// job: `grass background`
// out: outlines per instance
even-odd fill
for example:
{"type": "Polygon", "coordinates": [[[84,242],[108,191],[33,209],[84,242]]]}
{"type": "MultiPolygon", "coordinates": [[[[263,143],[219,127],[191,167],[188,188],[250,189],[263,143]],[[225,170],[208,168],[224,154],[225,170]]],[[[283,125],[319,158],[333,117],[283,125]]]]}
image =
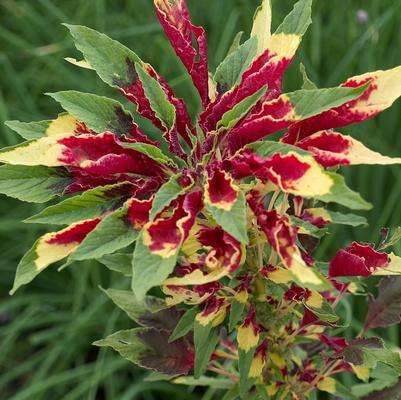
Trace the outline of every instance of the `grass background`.
{"type": "MultiPolygon", "coordinates": [[[[38,210],[38,206],[19,202],[1,196],[0,214],[0,399],[19,400],[88,399],[126,400],[137,399],[208,399],[213,397],[213,392],[202,394],[164,383],[148,383],[143,381],[143,373],[108,350],[98,350],[89,343],[116,330],[130,327],[130,323],[119,310],[115,310],[96,286],[117,286],[122,284],[95,264],[78,264],[59,273],[52,267],[10,299],[8,294],[18,260],[41,232],[41,228],[19,222],[38,210]]],[[[200,106],[187,75],[169,46],[157,22],[151,0],[0,0],[0,146],[17,144],[20,139],[3,125],[4,121],[14,119],[26,121],[48,119],[61,111],[56,103],[42,93],[69,89],[73,89],[116,97],[116,93],[104,85],[93,73],[73,66],[62,60],[68,56],[80,57],[61,23],[83,24],[104,32],[130,47],[168,79],[178,94],[186,99],[193,114],[200,106]]],[[[285,87],[292,89],[299,85],[298,65],[301,60],[306,66],[311,78],[320,86],[333,86],[352,75],[401,64],[401,0],[364,1],[360,0],[315,0],[313,19],[314,23],[305,36],[299,55],[287,75],[285,87]],[[369,14],[369,21],[364,24],[357,21],[356,12],[364,8],[369,14]]],[[[401,167],[354,167],[343,169],[349,184],[375,205],[374,209],[366,214],[371,226],[365,229],[338,229],[322,244],[321,255],[326,259],[338,248],[354,238],[376,242],[381,226],[401,226],[401,167]]],[[[225,54],[235,33],[241,30],[249,33],[253,12],[259,0],[188,0],[194,22],[206,26],[209,43],[210,66],[213,70],[225,54]]],[[[374,120],[343,130],[364,141],[368,146],[389,155],[399,155],[401,151],[401,101],[374,120]]],[[[357,332],[365,313],[365,303],[358,301],[347,315],[353,321],[346,335],[357,332]]],[[[273,0],[276,27],[292,5],[294,0],[273,0]]],[[[399,330],[397,326],[384,332],[396,345],[399,341],[399,330]]]]}

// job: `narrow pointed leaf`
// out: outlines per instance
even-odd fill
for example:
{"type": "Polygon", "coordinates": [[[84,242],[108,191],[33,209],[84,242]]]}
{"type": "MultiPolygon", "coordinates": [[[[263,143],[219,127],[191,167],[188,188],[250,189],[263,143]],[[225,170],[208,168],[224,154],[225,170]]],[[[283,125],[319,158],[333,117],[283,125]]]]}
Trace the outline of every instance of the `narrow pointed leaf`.
{"type": "Polygon", "coordinates": [[[155,113],[158,119],[162,122],[166,129],[171,129],[175,123],[175,118],[176,118],[174,106],[170,103],[165,92],[159,82],[148,74],[140,64],[136,64],[135,67],[140,80],[141,80],[143,88],[145,95],[149,101],[150,105],[152,109],[155,113]]]}
{"type": "Polygon", "coordinates": [[[195,359],[195,367],[194,374],[195,378],[199,378],[203,374],[206,369],[212,355],[219,340],[219,334],[217,329],[212,327],[211,323],[205,326],[202,325],[195,320],[194,329],[195,359]]]}

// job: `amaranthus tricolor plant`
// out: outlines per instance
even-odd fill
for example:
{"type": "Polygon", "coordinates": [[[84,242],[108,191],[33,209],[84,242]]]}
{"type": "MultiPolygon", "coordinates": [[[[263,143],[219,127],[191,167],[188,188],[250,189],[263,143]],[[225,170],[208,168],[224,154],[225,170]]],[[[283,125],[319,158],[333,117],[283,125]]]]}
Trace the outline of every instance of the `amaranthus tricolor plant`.
{"type": "Polygon", "coordinates": [[[131,290],[105,289],[105,293],[141,327],[120,331],[94,343],[98,346],[109,346],[134,363],[153,371],[150,378],[170,380],[174,383],[207,386],[226,391],[223,399],[313,399],[318,392],[327,392],[343,399],[366,399],[393,399],[400,392],[401,359],[398,352],[388,349],[380,338],[370,336],[370,330],[400,322],[401,281],[395,276],[382,278],[377,298],[370,297],[366,321],[358,337],[352,339],[334,336],[343,323],[335,312],[345,296],[368,294],[360,277],[401,274],[401,258],[387,251],[401,237],[400,230],[391,236],[384,233],[379,246],[354,242],[339,251],[329,263],[315,260],[313,255],[330,224],[365,225],[364,217],[332,211],[331,202],[356,210],[370,209],[371,205],[346,186],[336,167],[349,165],[401,163],[401,159],[383,156],[335,129],[371,118],[387,108],[401,95],[401,67],[352,77],[338,87],[319,90],[300,66],[304,81],[302,89],[282,94],[283,77],[311,21],[311,0],[300,0],[272,35],[270,0],[264,0],[256,11],[250,38],[241,44],[241,34],[236,37],[227,55],[213,75],[208,69],[205,29],[192,25],[185,0],[154,0],[157,15],[174,49],[188,71],[199,94],[203,110],[193,122],[184,103],[156,71],[125,46],[87,27],[67,25],[85,60],[71,62],[94,71],[135,105],[137,113],[151,121],[162,134],[152,139],[117,101],[91,94],[69,91],[50,94],[67,111],[51,121],[26,123],[11,121],[6,124],[28,141],[0,152],[0,192],[24,201],[42,203],[61,195],[69,197],[29,218],[26,222],[68,226],[40,237],[19,263],[12,292],[31,281],[51,264],[66,258],[65,267],[76,261],[94,259],[131,279],[131,290]],[[337,378],[340,373],[355,374],[363,383],[347,389],[337,378]],[[268,139],[275,132],[277,140],[268,139]]]}

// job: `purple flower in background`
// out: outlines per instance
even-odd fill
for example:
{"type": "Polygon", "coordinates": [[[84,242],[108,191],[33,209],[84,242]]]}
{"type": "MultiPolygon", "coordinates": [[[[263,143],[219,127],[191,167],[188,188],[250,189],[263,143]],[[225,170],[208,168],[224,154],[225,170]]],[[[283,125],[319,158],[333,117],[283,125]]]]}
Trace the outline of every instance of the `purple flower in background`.
{"type": "Polygon", "coordinates": [[[358,23],[361,24],[367,24],[369,21],[369,14],[366,10],[362,9],[359,9],[356,13],[356,18],[358,23]]]}

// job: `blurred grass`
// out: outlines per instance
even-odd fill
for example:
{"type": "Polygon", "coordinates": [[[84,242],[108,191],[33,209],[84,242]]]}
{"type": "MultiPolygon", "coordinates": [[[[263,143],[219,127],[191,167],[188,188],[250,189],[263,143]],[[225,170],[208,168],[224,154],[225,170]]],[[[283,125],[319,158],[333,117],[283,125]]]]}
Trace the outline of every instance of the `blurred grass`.
{"type": "MultiPolygon", "coordinates": [[[[120,311],[114,309],[96,286],[118,286],[123,284],[94,264],[80,264],[58,273],[51,268],[10,299],[8,294],[18,260],[31,245],[41,229],[33,225],[24,225],[20,221],[36,211],[37,207],[1,197],[0,209],[0,398],[13,400],[82,399],[130,400],[135,399],[194,399],[202,397],[182,387],[173,387],[165,383],[143,383],[143,373],[122,360],[110,351],[94,349],[89,343],[117,329],[129,328],[130,324],[120,311]]],[[[178,94],[186,99],[193,114],[199,109],[199,103],[188,77],[169,46],[157,22],[150,0],[68,0],[0,0],[0,146],[16,144],[20,139],[3,125],[4,120],[15,119],[27,121],[45,119],[56,115],[61,110],[44,92],[73,89],[116,97],[92,72],[73,67],[62,59],[67,56],[80,57],[60,22],[86,25],[104,32],[133,49],[169,80],[178,94]]],[[[299,55],[287,75],[286,86],[291,90],[299,85],[298,62],[303,61],[312,79],[320,86],[336,85],[349,76],[401,64],[399,48],[401,41],[401,0],[383,0],[379,1],[347,0],[333,1],[315,0],[313,24],[304,39],[299,55]],[[369,12],[369,23],[357,23],[356,13],[361,7],[369,12]]],[[[320,253],[326,260],[339,247],[353,239],[377,241],[380,227],[401,225],[401,167],[355,167],[344,169],[349,184],[375,205],[374,209],[366,214],[370,221],[370,227],[365,229],[338,229],[323,243],[320,253]]],[[[213,70],[224,56],[235,33],[241,29],[249,33],[253,11],[259,0],[188,0],[195,23],[205,25],[208,34],[210,63],[213,70]]],[[[401,101],[373,121],[342,130],[362,140],[370,147],[389,155],[401,154],[401,101]]],[[[358,330],[364,315],[364,302],[356,302],[347,314],[352,323],[348,334],[358,330]]],[[[276,26],[291,7],[293,0],[273,0],[276,26]]],[[[399,329],[395,328],[385,332],[395,343],[399,342],[399,329]]]]}

